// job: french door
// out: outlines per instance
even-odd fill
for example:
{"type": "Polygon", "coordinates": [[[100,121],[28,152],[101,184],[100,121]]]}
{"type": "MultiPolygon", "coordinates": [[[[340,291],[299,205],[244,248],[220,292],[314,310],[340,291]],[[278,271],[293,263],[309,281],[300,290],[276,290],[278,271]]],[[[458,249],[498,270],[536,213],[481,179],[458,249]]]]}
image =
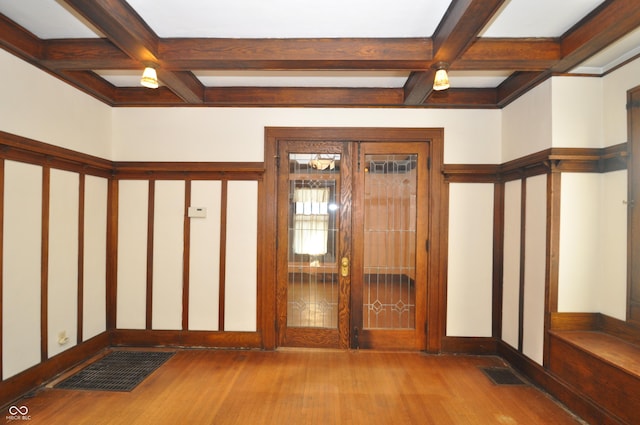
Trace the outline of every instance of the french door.
{"type": "Polygon", "coordinates": [[[427,270],[428,164],[429,144],[417,142],[281,141],[278,146],[279,165],[277,191],[277,296],[278,346],[351,348],[421,349],[425,344],[427,270]]]}

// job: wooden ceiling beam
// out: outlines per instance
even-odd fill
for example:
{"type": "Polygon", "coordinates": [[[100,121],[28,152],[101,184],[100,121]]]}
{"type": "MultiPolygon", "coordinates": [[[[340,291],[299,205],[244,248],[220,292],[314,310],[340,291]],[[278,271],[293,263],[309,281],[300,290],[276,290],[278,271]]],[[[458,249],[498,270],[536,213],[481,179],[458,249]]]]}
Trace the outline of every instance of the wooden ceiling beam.
{"type": "MultiPolygon", "coordinates": [[[[159,66],[158,49],[158,37],[124,0],[64,0],[67,4],[79,13],[101,32],[115,45],[131,58],[140,62],[141,70],[145,66],[159,66]]],[[[162,82],[187,103],[202,103],[203,86],[197,87],[192,77],[184,73],[174,73],[166,70],[162,71],[158,70],[162,77],[162,82]]]]}
{"type": "Polygon", "coordinates": [[[159,55],[162,66],[171,69],[404,69],[411,70],[428,68],[432,58],[432,44],[429,38],[330,38],[254,39],[201,39],[179,39],[172,38],[159,40],[159,55]]]}
{"type": "MultiPolygon", "coordinates": [[[[452,63],[475,41],[477,36],[490,19],[494,15],[505,0],[453,0],[450,6],[435,32],[433,38],[434,63],[441,62],[452,63]]],[[[435,69],[419,72],[414,72],[410,77],[405,86],[405,105],[417,105],[423,103],[433,90],[432,86],[435,69]]]]}
{"type": "Polygon", "coordinates": [[[16,24],[0,13],[0,45],[6,50],[30,63],[35,63],[42,57],[42,44],[38,38],[22,27],[16,24]]]}
{"type": "Polygon", "coordinates": [[[590,57],[625,35],[640,27],[640,8],[637,0],[608,0],[596,9],[561,37],[562,59],[551,68],[552,72],[564,73],[571,70],[590,57]]]}
{"type": "Polygon", "coordinates": [[[552,66],[561,59],[561,48],[559,40],[539,38],[532,39],[528,38],[523,39],[507,38],[477,38],[475,42],[452,64],[451,69],[460,70],[545,70],[552,66]]]}
{"type": "Polygon", "coordinates": [[[54,70],[58,69],[73,70],[130,69],[132,70],[140,68],[140,62],[132,58],[124,53],[109,40],[101,38],[93,38],[89,39],[79,39],[47,40],[43,42],[44,48],[41,63],[48,68],[54,70]]]}
{"type": "Polygon", "coordinates": [[[496,89],[490,88],[467,88],[463,89],[452,88],[442,91],[432,91],[430,95],[423,105],[428,107],[449,108],[481,108],[485,109],[492,108],[496,108],[496,89]]]}
{"type": "Polygon", "coordinates": [[[397,106],[402,105],[403,97],[403,92],[401,88],[313,88],[302,87],[298,88],[288,87],[226,87],[224,88],[206,88],[205,93],[205,103],[210,106],[296,106],[301,107],[379,106],[397,106]]]}

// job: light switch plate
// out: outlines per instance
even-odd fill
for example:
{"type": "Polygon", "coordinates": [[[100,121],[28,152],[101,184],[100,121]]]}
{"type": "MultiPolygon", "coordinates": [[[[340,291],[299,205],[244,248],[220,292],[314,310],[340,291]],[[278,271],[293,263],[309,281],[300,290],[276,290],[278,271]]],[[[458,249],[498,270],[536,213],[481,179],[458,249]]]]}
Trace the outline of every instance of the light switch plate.
{"type": "Polygon", "coordinates": [[[188,216],[191,218],[205,218],[207,213],[207,209],[204,207],[189,207],[188,210],[188,216]]]}

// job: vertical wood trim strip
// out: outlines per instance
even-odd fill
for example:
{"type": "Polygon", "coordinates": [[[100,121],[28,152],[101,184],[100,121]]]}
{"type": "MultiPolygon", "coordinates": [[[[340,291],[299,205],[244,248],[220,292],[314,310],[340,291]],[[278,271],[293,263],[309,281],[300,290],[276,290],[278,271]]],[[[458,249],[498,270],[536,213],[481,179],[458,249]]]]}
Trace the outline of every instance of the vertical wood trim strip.
{"type": "Polygon", "coordinates": [[[492,298],[493,302],[492,311],[493,311],[492,324],[492,337],[502,339],[502,315],[503,293],[504,232],[504,213],[505,191],[505,186],[504,182],[499,182],[494,185],[494,230],[493,271],[493,294],[492,298]]]}
{"type": "Polygon", "coordinates": [[[191,191],[192,181],[186,178],[185,183],[184,212],[183,239],[183,279],[182,302],[182,330],[189,330],[189,302],[190,280],[190,226],[191,222],[188,213],[188,209],[191,203],[191,191]]]}
{"type": "Polygon", "coordinates": [[[84,173],[79,174],[79,191],[78,214],[78,236],[77,285],[77,342],[78,344],[83,341],[83,323],[84,301],[84,235],[85,213],[85,197],[86,177],[84,173]]]}
{"type": "Polygon", "coordinates": [[[147,270],[146,293],[146,329],[148,330],[152,329],[153,285],[153,260],[154,238],[154,218],[155,196],[155,180],[149,180],[148,201],[147,239],[147,270]]]}
{"type": "Polygon", "coordinates": [[[543,365],[548,367],[550,356],[550,351],[548,333],[551,326],[551,313],[558,312],[559,272],[560,229],[561,189],[561,173],[558,171],[553,171],[548,174],[547,187],[547,219],[546,240],[547,245],[545,284],[544,338],[543,349],[543,365]]]}
{"type": "Polygon", "coordinates": [[[3,375],[3,328],[4,324],[3,321],[3,298],[4,286],[3,275],[4,253],[3,249],[4,245],[4,204],[5,160],[0,158],[0,381],[3,375]]]}
{"type": "Polygon", "coordinates": [[[264,293],[263,302],[262,329],[263,349],[274,349],[278,344],[278,338],[281,332],[278,327],[278,310],[276,306],[278,301],[276,281],[278,269],[277,264],[277,190],[278,141],[271,128],[265,128],[264,157],[263,204],[259,204],[260,208],[259,217],[262,221],[258,228],[262,230],[262,239],[258,241],[262,260],[261,276],[258,280],[258,289],[264,293]]]}
{"type": "Polygon", "coordinates": [[[429,236],[430,246],[428,260],[428,280],[427,297],[428,301],[427,322],[427,352],[440,352],[442,348],[442,341],[446,335],[447,270],[448,266],[447,252],[448,242],[449,214],[449,184],[445,182],[442,171],[444,163],[444,129],[438,129],[429,141],[430,153],[429,188],[430,203],[429,212],[429,236]]]}
{"type": "Polygon", "coordinates": [[[526,178],[522,178],[521,183],[521,218],[520,223],[521,227],[520,232],[520,256],[519,260],[520,264],[519,283],[519,308],[518,313],[519,317],[518,334],[518,351],[523,352],[524,322],[524,301],[525,296],[524,292],[525,286],[525,253],[526,231],[526,178]]]}
{"type": "Polygon", "coordinates": [[[227,229],[227,205],[228,181],[225,179],[221,181],[221,189],[220,238],[220,257],[219,262],[220,266],[219,275],[219,331],[225,331],[225,326],[224,320],[225,316],[225,288],[226,284],[225,280],[226,274],[226,251],[227,229]]]}
{"type": "Polygon", "coordinates": [[[49,248],[49,227],[50,205],[50,166],[44,165],[42,171],[42,199],[41,224],[42,228],[41,239],[41,315],[40,321],[41,333],[41,361],[44,362],[48,357],[48,270],[49,248]]]}
{"type": "Polygon", "coordinates": [[[118,217],[119,211],[118,206],[119,184],[117,179],[111,178],[108,183],[109,184],[107,196],[107,208],[108,212],[107,221],[106,253],[107,251],[106,266],[106,326],[108,331],[115,330],[117,321],[117,274],[118,260],[117,256],[118,236],[118,217]]]}

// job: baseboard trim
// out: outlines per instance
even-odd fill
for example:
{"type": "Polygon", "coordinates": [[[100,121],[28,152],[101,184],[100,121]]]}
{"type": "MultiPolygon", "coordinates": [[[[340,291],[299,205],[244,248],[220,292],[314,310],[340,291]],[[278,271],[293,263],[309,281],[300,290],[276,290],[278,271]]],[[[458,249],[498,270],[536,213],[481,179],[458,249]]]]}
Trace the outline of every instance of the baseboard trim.
{"type": "Polygon", "coordinates": [[[65,371],[93,356],[105,349],[109,347],[109,336],[106,331],[98,335],[44,361],[24,371],[5,380],[0,383],[0,406],[5,406],[37,388],[46,382],[54,378],[65,371]]]}
{"type": "Polygon", "coordinates": [[[110,346],[182,347],[223,348],[250,349],[262,349],[262,335],[258,332],[231,332],[201,331],[159,330],[128,330],[118,329],[110,332],[110,346]]]}
{"type": "Polygon", "coordinates": [[[481,355],[493,355],[497,354],[497,339],[490,337],[443,337],[442,340],[441,352],[446,353],[481,355]]]}

